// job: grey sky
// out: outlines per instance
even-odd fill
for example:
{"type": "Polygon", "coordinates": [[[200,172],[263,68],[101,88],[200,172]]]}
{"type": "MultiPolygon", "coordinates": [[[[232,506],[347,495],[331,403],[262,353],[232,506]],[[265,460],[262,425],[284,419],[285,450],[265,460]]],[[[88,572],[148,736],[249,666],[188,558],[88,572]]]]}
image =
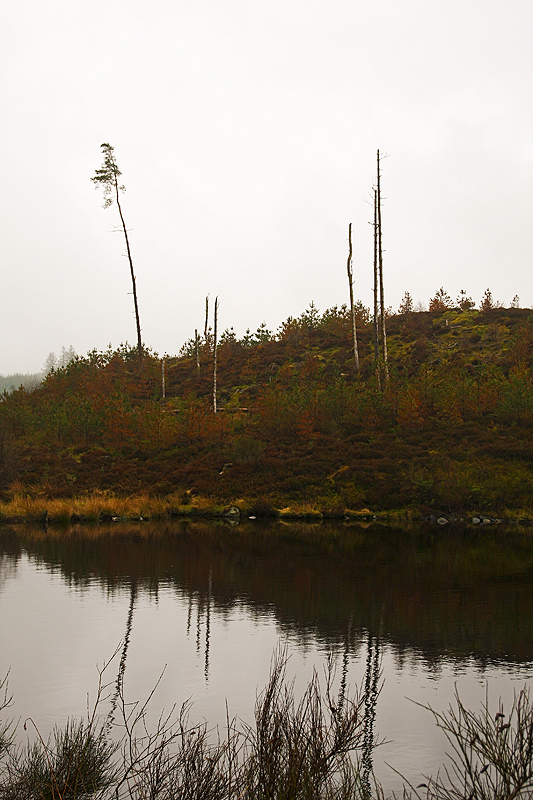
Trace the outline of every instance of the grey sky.
{"type": "Polygon", "coordinates": [[[396,309],[405,290],[424,303],[442,285],[455,298],[463,287],[478,302],[487,286],[507,306],[517,293],[523,306],[533,305],[531,198],[533,183],[533,59],[531,45],[533,6],[525,0],[306,0],[47,0],[19,0],[3,4],[0,19],[0,249],[2,285],[0,373],[40,370],[48,352],[72,345],[79,354],[136,339],[129,273],[115,208],[105,210],[89,179],[101,162],[100,143],[111,142],[127,189],[123,206],[131,237],[144,341],[160,353],[174,354],[203,322],[205,295],[219,296],[221,329],[233,325],[238,336],[264,321],[272,329],[313,302],[321,309],[347,301],[346,259],[348,222],[353,222],[355,293],[368,306],[372,301],[372,240],[370,194],[375,175],[376,148],[390,155],[383,163],[386,303],[396,309]]]}

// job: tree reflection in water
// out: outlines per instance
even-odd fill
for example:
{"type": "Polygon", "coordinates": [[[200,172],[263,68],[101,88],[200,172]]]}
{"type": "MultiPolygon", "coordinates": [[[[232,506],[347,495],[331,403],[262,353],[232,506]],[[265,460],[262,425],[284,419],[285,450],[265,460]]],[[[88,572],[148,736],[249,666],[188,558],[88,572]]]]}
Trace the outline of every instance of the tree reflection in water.
{"type": "Polygon", "coordinates": [[[123,696],[123,683],[126,666],[127,655],[131,634],[134,610],[137,597],[138,586],[136,579],[132,579],[130,583],[130,600],[126,624],[126,629],[115,687],[115,691],[111,701],[111,708],[108,717],[108,729],[111,729],[115,720],[116,711],[119,699],[123,696]]]}
{"type": "MultiPolygon", "coordinates": [[[[528,530],[513,529],[405,528],[344,524],[243,524],[230,529],[201,521],[188,523],[99,526],[64,529],[21,528],[0,530],[0,590],[11,602],[9,614],[4,615],[3,661],[38,689],[28,704],[42,696],[55,715],[63,694],[67,703],[75,692],[86,697],[87,685],[74,684],[86,664],[79,666],[76,635],[103,636],[97,617],[85,616],[85,630],[75,628],[82,604],[72,603],[72,595],[96,605],[105,616],[106,623],[122,641],[112,714],[118,710],[125,672],[152,680],[151,666],[166,662],[174,672],[167,696],[172,703],[176,694],[190,692],[204,707],[205,719],[212,716],[211,697],[230,697],[230,708],[245,716],[249,697],[264,680],[260,671],[272,650],[259,649],[269,637],[291,642],[291,649],[322,658],[330,649],[341,656],[339,705],[355,680],[365,693],[365,770],[371,776],[375,718],[390,741],[386,761],[410,770],[431,769],[432,745],[425,737],[424,721],[397,709],[398,685],[387,684],[379,700],[380,667],[404,681],[400,696],[428,702],[417,693],[430,673],[433,687],[444,686],[443,674],[453,691],[454,670],[461,670],[473,692],[481,674],[524,676],[527,665],[533,663],[533,538],[528,530]],[[169,639],[166,621],[175,619],[178,612],[189,642],[175,645],[169,639]],[[46,590],[54,604],[46,609],[39,593],[45,586],[45,573],[56,588],[60,580],[66,592],[46,590]],[[264,622],[265,639],[247,640],[243,655],[241,630],[256,631],[257,621],[264,622]],[[43,620],[40,636],[27,647],[29,626],[33,615],[43,620]],[[161,593],[168,617],[160,616],[161,628],[154,628],[155,602],[161,593]],[[72,684],[64,685],[54,674],[65,676],[65,653],[70,659],[72,684]],[[253,666],[241,673],[235,662],[248,656],[253,666]],[[143,631],[148,634],[154,649],[147,653],[143,631]],[[415,687],[409,676],[420,674],[422,681],[415,687]],[[25,578],[31,574],[35,579],[26,592],[25,578]],[[227,621],[228,639],[220,637],[227,621]]],[[[85,639],[83,652],[101,656],[85,639]]],[[[373,759],[378,770],[383,750],[379,748],[373,759]]]]}
{"type": "Polygon", "coordinates": [[[364,696],[365,710],[362,761],[362,783],[366,797],[370,798],[372,794],[371,777],[373,773],[373,754],[375,747],[374,725],[375,721],[379,694],[380,660],[380,639],[379,634],[375,637],[369,629],[368,633],[366,667],[364,682],[364,696]]]}

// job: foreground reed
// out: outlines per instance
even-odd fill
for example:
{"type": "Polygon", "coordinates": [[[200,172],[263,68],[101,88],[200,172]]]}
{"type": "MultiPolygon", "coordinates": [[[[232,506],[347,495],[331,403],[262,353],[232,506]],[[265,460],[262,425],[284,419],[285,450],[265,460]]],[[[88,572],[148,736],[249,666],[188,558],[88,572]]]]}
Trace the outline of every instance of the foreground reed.
{"type": "MultiPolygon", "coordinates": [[[[376,742],[366,736],[365,699],[361,694],[351,698],[332,695],[333,661],[329,662],[323,690],[316,673],[297,704],[291,683],[287,683],[284,654],[276,654],[268,684],[256,703],[254,724],[250,726],[228,719],[225,733],[210,731],[206,724],[194,725],[189,722],[189,704],[161,719],[152,731],[146,725],[147,702],[131,707],[124,700],[120,671],[115,689],[111,713],[103,720],[97,712],[107,697],[101,670],[97,701],[87,721],[67,723],[65,729],[56,729],[46,743],[38,734],[35,743],[22,748],[14,745],[14,727],[7,722],[0,726],[0,799],[10,800],[218,800],[385,800],[381,786],[364,770],[376,742]]],[[[479,714],[466,709],[459,699],[445,714],[430,710],[452,746],[452,757],[441,774],[416,787],[404,786],[404,800],[510,800],[533,797],[533,708],[526,688],[517,695],[507,718],[502,708],[493,717],[485,706],[479,714]]],[[[0,686],[0,710],[6,710],[10,702],[5,681],[0,686]]]]}

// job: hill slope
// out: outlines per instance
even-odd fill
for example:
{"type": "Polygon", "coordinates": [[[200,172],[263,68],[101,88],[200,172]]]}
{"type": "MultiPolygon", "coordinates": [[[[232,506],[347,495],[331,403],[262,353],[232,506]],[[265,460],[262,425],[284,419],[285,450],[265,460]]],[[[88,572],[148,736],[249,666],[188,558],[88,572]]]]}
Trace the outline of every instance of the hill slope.
{"type": "Polygon", "coordinates": [[[0,480],[5,499],[20,491],[49,498],[92,492],[176,494],[184,504],[201,495],[214,503],[233,503],[245,497],[254,502],[257,510],[300,503],[333,513],[364,508],[379,510],[402,508],[450,511],[482,510],[501,514],[508,509],[533,509],[533,370],[533,312],[528,309],[452,310],[396,315],[387,320],[390,379],[377,379],[373,351],[373,327],[362,310],[358,323],[361,373],[355,371],[348,315],[344,308],[287,321],[275,338],[264,332],[241,343],[227,331],[218,349],[218,414],[213,413],[210,341],[200,347],[200,370],[194,354],[165,359],[165,399],[162,395],[161,360],[148,352],[140,366],[136,351],[126,348],[104,353],[93,352],[50,374],[37,389],[4,395],[0,408],[0,480]]]}

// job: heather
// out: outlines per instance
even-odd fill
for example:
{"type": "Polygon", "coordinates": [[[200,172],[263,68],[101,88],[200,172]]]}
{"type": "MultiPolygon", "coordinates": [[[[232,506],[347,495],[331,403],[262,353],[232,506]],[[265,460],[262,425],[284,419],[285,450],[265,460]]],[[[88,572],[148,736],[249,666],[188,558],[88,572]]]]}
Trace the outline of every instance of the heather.
{"type": "Polygon", "coordinates": [[[69,499],[68,513],[87,518],[118,515],[161,516],[235,506],[252,515],[294,510],[327,515],[404,512],[409,515],[482,512],[499,516],[527,516],[532,513],[533,395],[531,391],[533,343],[533,311],[519,308],[440,308],[426,312],[409,310],[387,317],[388,375],[374,355],[372,323],[366,308],[356,308],[360,370],[354,362],[350,313],[344,306],[320,313],[313,304],[300,317],[286,320],[275,335],[263,325],[240,340],[227,328],[217,343],[217,405],[213,409],[213,336],[191,339],[177,356],[164,356],[129,346],[89,353],[51,371],[37,387],[4,394],[0,406],[0,486],[4,516],[45,514],[55,501],[69,499]]]}

